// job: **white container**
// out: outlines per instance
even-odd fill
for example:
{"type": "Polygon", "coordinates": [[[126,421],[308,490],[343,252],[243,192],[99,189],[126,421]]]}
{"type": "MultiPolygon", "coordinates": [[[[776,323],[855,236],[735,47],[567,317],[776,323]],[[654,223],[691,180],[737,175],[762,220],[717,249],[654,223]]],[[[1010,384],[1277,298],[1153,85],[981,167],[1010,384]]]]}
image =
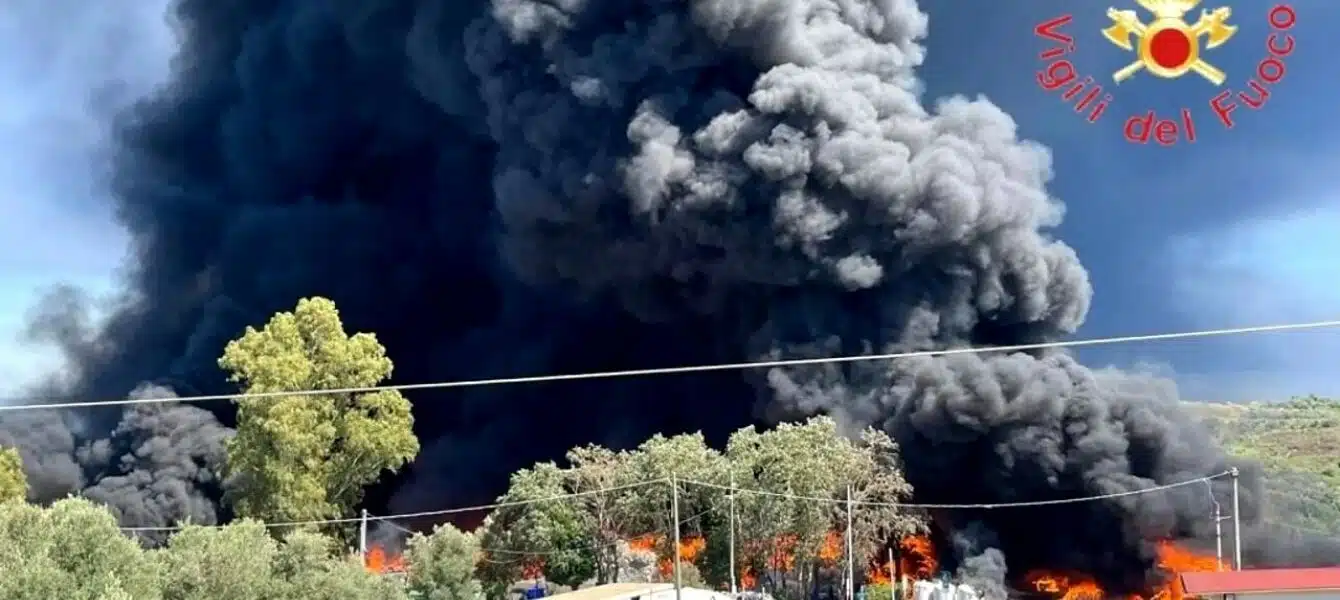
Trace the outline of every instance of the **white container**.
{"type": "Polygon", "coordinates": [[[964,584],[957,585],[957,590],[955,594],[955,600],[980,600],[980,595],[975,589],[968,585],[964,584]]]}
{"type": "Polygon", "coordinates": [[[913,600],[939,600],[935,597],[938,587],[935,583],[927,581],[916,581],[913,585],[913,600]]]}

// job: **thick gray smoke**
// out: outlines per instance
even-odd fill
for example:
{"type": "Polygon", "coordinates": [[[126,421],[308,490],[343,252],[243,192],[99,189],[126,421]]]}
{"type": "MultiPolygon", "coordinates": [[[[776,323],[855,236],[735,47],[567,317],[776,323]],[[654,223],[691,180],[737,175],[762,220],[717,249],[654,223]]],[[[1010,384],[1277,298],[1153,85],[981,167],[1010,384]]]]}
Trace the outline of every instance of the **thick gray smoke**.
{"type": "Polygon", "coordinates": [[[954,554],[958,560],[958,567],[955,573],[955,580],[968,585],[976,591],[983,600],[1004,600],[1010,596],[1008,584],[1009,571],[1005,556],[996,546],[998,542],[993,532],[975,523],[970,523],[952,533],[952,546],[954,554]]]}
{"type": "MultiPolygon", "coordinates": [[[[73,490],[110,507],[123,524],[138,527],[164,527],[187,521],[197,524],[214,524],[220,522],[218,499],[222,493],[221,470],[224,458],[224,442],[233,434],[209,412],[194,406],[177,404],[143,404],[127,409],[107,437],[81,443],[75,441],[85,430],[85,424],[71,419],[61,420],[56,412],[38,412],[4,416],[4,429],[0,431],[0,446],[18,446],[30,473],[39,476],[30,481],[31,493],[36,498],[53,498],[73,490]]],[[[155,398],[176,397],[170,390],[147,384],[133,391],[129,398],[155,398]]]]}
{"type": "MultiPolygon", "coordinates": [[[[144,404],[128,409],[110,436],[80,449],[79,457],[83,465],[95,473],[92,484],[84,488],[83,495],[112,507],[122,521],[162,526],[188,520],[192,523],[206,525],[219,523],[217,500],[222,491],[221,470],[225,457],[224,446],[233,431],[222,426],[212,414],[195,406],[178,404],[144,404]]],[[[131,398],[175,398],[170,390],[147,386],[132,393],[131,398]]]]}
{"type": "MultiPolygon", "coordinates": [[[[986,99],[950,98],[925,106],[916,76],[929,23],[912,0],[646,0],[339,2],[182,0],[176,10],[187,38],[172,86],[126,117],[116,188],[120,213],[136,242],[129,303],[96,336],[56,336],[80,368],[66,393],[79,397],[121,394],[142,381],[164,381],[182,392],[220,386],[214,362],[226,340],[305,295],[331,296],[354,328],[377,331],[405,378],[421,381],[777,357],[800,357],[1044,341],[1071,334],[1084,320],[1093,290],[1072,249],[1049,236],[1064,210],[1044,189],[1051,175],[1047,149],[1018,139],[1014,122],[986,99]]],[[[503,483],[502,473],[580,442],[629,443],[657,430],[727,430],[747,422],[752,404],[773,420],[829,412],[851,425],[883,426],[903,444],[909,479],[925,501],[1005,502],[1122,492],[1223,472],[1230,463],[1179,409],[1175,391],[1152,377],[1086,369],[1062,352],[945,357],[692,378],[481,388],[416,404],[428,446],[391,501],[394,509],[428,508],[503,483]]],[[[946,516],[980,547],[955,567],[987,573],[980,560],[1007,558],[1011,577],[1038,566],[1084,569],[1117,591],[1143,589],[1156,576],[1152,539],[1204,536],[1211,502],[1204,485],[1098,503],[946,516]],[[1039,523],[1064,524],[1038,536],[1039,523]]],[[[89,413],[82,430],[56,421],[39,430],[56,457],[90,438],[129,439],[108,415],[89,413]]],[[[1243,479],[1245,520],[1259,520],[1259,477],[1249,471],[1243,479]]],[[[1256,545],[1258,562],[1297,561],[1286,546],[1256,545]]],[[[55,310],[42,329],[68,332],[73,311],[55,310]]],[[[171,470],[185,464],[154,456],[131,464],[171,470]]],[[[191,493],[139,496],[194,507],[191,493]]],[[[197,471],[180,478],[197,491],[215,483],[197,471]]],[[[43,455],[33,469],[68,465],[43,455]]],[[[1223,500],[1227,481],[1210,488],[1223,500]]]]}

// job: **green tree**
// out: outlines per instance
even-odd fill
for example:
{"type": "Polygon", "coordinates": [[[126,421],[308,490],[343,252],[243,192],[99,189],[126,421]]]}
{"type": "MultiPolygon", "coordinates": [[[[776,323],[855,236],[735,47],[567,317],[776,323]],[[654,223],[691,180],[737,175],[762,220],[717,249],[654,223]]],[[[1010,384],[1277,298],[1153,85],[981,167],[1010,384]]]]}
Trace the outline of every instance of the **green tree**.
{"type": "MultiPolygon", "coordinates": [[[[896,444],[884,433],[868,428],[855,437],[847,436],[830,417],[817,417],[800,424],[783,424],[770,431],[760,432],[751,427],[735,432],[729,441],[725,458],[738,488],[764,490],[775,495],[742,493],[736,495],[738,564],[748,566],[765,589],[778,595],[794,596],[817,585],[819,569],[838,558],[824,553],[828,540],[844,531],[846,522],[845,502],[849,485],[855,502],[888,503],[884,506],[858,505],[852,513],[856,564],[867,564],[885,541],[921,530],[925,526],[920,516],[907,513],[892,505],[911,496],[911,486],[902,478],[896,444]],[[779,551],[794,558],[791,564],[780,565],[773,559],[779,551]]],[[[710,538],[709,545],[724,543],[725,532],[718,531],[710,538]]],[[[711,559],[719,560],[720,553],[714,552],[711,559]]]]}
{"type": "Polygon", "coordinates": [[[501,597],[508,586],[522,578],[526,569],[543,567],[547,576],[557,583],[571,585],[586,580],[595,568],[596,559],[590,539],[590,521],[572,501],[547,500],[570,492],[571,473],[551,463],[540,463],[529,469],[523,469],[513,474],[506,494],[498,498],[499,503],[510,504],[496,509],[486,520],[479,537],[483,551],[477,572],[490,598],[501,597]]]}
{"type": "Polygon", "coordinates": [[[230,478],[230,496],[238,515],[274,521],[297,521],[330,518],[351,510],[361,498],[364,486],[376,480],[384,471],[399,469],[416,455],[420,447],[413,433],[410,403],[395,389],[361,393],[338,392],[333,390],[373,387],[391,376],[393,365],[374,335],[363,333],[347,336],[334,303],[322,298],[301,299],[295,311],[276,314],[261,331],[249,327],[240,338],[228,344],[219,364],[246,393],[277,393],[302,390],[332,390],[330,394],[238,399],[237,435],[229,442],[227,471],[230,478]]]}
{"type": "Polygon", "coordinates": [[[244,520],[221,528],[189,526],[171,537],[166,548],[159,555],[164,569],[164,600],[258,600],[274,597],[274,578],[270,570],[278,555],[278,542],[271,537],[261,522],[244,520]]]}
{"type": "MultiPolygon", "coordinates": [[[[568,452],[566,458],[571,467],[563,472],[563,494],[583,494],[557,502],[548,502],[546,510],[564,510],[575,516],[576,522],[563,522],[554,528],[554,532],[568,532],[566,536],[556,534],[557,539],[568,540],[572,552],[581,552],[589,556],[597,583],[609,583],[617,578],[619,570],[619,544],[644,531],[639,526],[638,510],[646,503],[633,495],[635,489],[626,487],[632,483],[632,453],[614,451],[595,444],[575,448],[568,452]],[[570,508],[559,509],[563,504],[570,508]],[[583,546],[574,547],[573,542],[583,546]]],[[[546,552],[558,552],[564,547],[552,538],[546,552]]]]}
{"type": "Polygon", "coordinates": [[[127,597],[137,600],[156,600],[161,599],[158,574],[154,564],[136,542],[122,534],[112,513],[84,499],[72,498],[56,502],[49,509],[19,502],[0,503],[0,597],[9,600],[108,600],[127,597]]]}
{"type": "Polygon", "coordinates": [[[280,542],[273,538],[261,522],[245,520],[223,527],[187,527],[169,539],[168,547],[158,553],[164,575],[163,600],[304,600],[312,598],[326,598],[334,600],[402,600],[406,598],[403,588],[392,581],[368,572],[352,557],[333,554],[334,540],[310,531],[293,531],[280,542]]]}
{"type": "Polygon", "coordinates": [[[448,523],[435,527],[430,535],[417,534],[410,539],[405,556],[409,573],[409,590],[424,600],[477,600],[482,597],[482,585],[475,577],[475,566],[479,553],[479,544],[473,535],[459,531],[448,523]]]}
{"type": "Polygon", "coordinates": [[[623,465],[624,472],[622,479],[629,484],[640,482],[660,482],[651,485],[635,487],[623,494],[625,510],[629,511],[634,528],[642,531],[666,534],[673,530],[669,508],[672,501],[670,481],[678,482],[678,500],[682,523],[681,534],[690,535],[703,532],[699,516],[707,513],[722,494],[721,489],[695,483],[715,483],[723,480],[728,472],[726,460],[722,454],[709,446],[701,432],[667,437],[657,434],[650,438],[629,454],[623,465]]]}
{"type": "Polygon", "coordinates": [[[568,469],[547,462],[514,474],[508,493],[498,501],[517,504],[494,511],[483,530],[483,546],[499,556],[486,556],[479,569],[491,595],[523,576],[523,566],[542,567],[546,578],[561,585],[574,586],[592,579],[601,584],[618,579],[621,559],[620,547],[633,538],[649,534],[658,544],[657,554],[668,559],[673,553],[670,514],[672,478],[678,478],[683,536],[700,536],[712,527],[721,490],[693,483],[721,481],[727,468],[721,454],[708,446],[701,433],[668,437],[656,435],[632,451],[614,451],[594,444],[575,448],[567,454],[568,469]],[[519,556],[543,557],[528,566],[515,558],[519,556]]]}
{"type": "Polygon", "coordinates": [[[339,553],[340,545],[332,538],[314,532],[298,530],[288,534],[279,548],[273,568],[277,581],[277,600],[309,600],[318,598],[336,600],[408,600],[409,596],[404,585],[394,579],[370,572],[355,555],[339,553]]]}
{"type": "MultiPolygon", "coordinates": [[[[709,537],[714,529],[726,527],[726,511],[716,510],[725,506],[719,501],[724,495],[722,489],[710,485],[725,481],[728,470],[724,455],[709,446],[701,432],[668,437],[655,435],[628,454],[624,462],[622,480],[631,486],[644,481],[654,483],[633,487],[619,494],[620,506],[629,524],[626,528],[632,532],[651,534],[657,542],[655,552],[664,561],[671,561],[675,555],[673,532],[675,523],[671,520],[672,481],[677,488],[681,541],[709,537]]],[[[701,585],[705,574],[712,583],[723,583],[726,570],[701,572],[702,560],[696,556],[682,562],[692,566],[692,580],[701,585]]]]}
{"type": "Polygon", "coordinates": [[[597,572],[597,553],[593,547],[580,520],[576,519],[554,520],[554,527],[549,533],[549,551],[544,557],[544,571],[546,578],[559,585],[574,588],[596,576],[597,572]]]}
{"type": "Polygon", "coordinates": [[[25,474],[22,468],[21,456],[16,448],[0,448],[0,503],[11,501],[21,501],[25,499],[27,490],[27,483],[25,474]]]}

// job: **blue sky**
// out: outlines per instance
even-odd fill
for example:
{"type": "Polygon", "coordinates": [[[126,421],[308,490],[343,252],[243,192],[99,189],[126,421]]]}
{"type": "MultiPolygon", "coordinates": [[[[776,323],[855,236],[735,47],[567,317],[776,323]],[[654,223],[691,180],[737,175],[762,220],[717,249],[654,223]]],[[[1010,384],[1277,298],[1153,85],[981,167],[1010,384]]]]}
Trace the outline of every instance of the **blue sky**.
{"type": "MultiPolygon", "coordinates": [[[[1033,81],[1045,43],[1032,34],[1034,24],[1070,10],[1075,16],[1067,31],[1078,37],[1073,64],[1102,82],[1132,58],[1100,37],[1106,5],[1044,0],[1005,3],[926,0],[932,26],[926,78],[929,98],[955,93],[986,95],[1017,118],[1023,135],[1053,147],[1058,176],[1052,191],[1070,207],[1060,235],[1077,249],[1095,281],[1096,300],[1083,336],[1099,336],[1335,318],[1340,315],[1340,246],[1340,173],[1330,167],[1340,158],[1340,116],[1334,105],[1340,85],[1333,75],[1336,42],[1327,25],[1340,22],[1340,3],[1298,0],[1298,51],[1287,59],[1289,72],[1262,111],[1238,110],[1239,126],[1228,132],[1210,122],[1206,101],[1217,90],[1194,77],[1172,82],[1140,76],[1118,87],[1109,112],[1096,124],[1086,123],[1033,81]],[[1151,108],[1168,115],[1190,105],[1199,120],[1199,143],[1168,148],[1130,145],[1120,138],[1123,118],[1151,108]]],[[[165,77],[171,46],[162,0],[110,5],[62,0],[16,0],[0,20],[0,144],[0,391],[50,367],[51,357],[17,342],[26,312],[41,289],[65,281],[106,293],[126,252],[125,241],[109,214],[101,169],[108,115],[165,77]]],[[[1152,364],[1175,371],[1187,397],[1199,399],[1279,398],[1301,393],[1340,394],[1340,375],[1333,362],[1340,353],[1340,332],[1326,331],[1128,346],[1084,352],[1090,364],[1152,364]]],[[[1228,88],[1239,89],[1264,53],[1266,1],[1227,0],[1241,29],[1234,40],[1204,56],[1229,74],[1228,88]]]]}
{"type": "Polygon", "coordinates": [[[37,292],[62,281],[105,292],[111,288],[125,249],[125,238],[111,220],[110,203],[100,196],[106,171],[102,168],[109,114],[165,76],[172,41],[164,19],[165,2],[154,0],[132,3],[89,3],[70,0],[16,0],[0,16],[0,87],[6,91],[0,98],[0,250],[0,389],[7,389],[51,364],[49,355],[16,342],[37,292]]]}

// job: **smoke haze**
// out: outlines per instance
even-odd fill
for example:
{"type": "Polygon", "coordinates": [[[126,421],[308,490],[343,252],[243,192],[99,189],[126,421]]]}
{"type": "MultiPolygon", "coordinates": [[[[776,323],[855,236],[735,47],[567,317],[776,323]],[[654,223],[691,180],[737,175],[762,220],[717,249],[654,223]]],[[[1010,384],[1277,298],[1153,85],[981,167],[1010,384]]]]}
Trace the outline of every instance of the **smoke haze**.
{"type": "MultiPolygon", "coordinates": [[[[1049,235],[1065,211],[1045,190],[1052,166],[1047,148],[1017,138],[1014,121],[984,98],[953,97],[926,104],[916,77],[930,23],[911,0],[388,1],[179,0],[172,8],[185,37],[170,84],[119,118],[113,207],[134,242],[124,299],[105,325],[89,327],[78,295],[62,291],[45,304],[33,329],[61,347],[72,369],[49,386],[59,398],[107,398],[133,393],[204,393],[224,390],[215,362],[227,340],[306,295],[331,297],[352,329],[375,331],[396,361],[399,381],[425,381],[1046,341],[1074,332],[1088,311],[1093,289],[1074,251],[1049,235]]],[[[1175,390],[1153,376],[1087,369],[1062,352],[932,358],[656,379],[493,387],[413,396],[425,449],[408,478],[395,482],[392,509],[412,510],[482,499],[496,493],[510,471],[584,442],[626,445],[657,431],[700,429],[719,435],[751,421],[828,413],[850,426],[882,426],[899,440],[919,501],[1004,502],[1121,492],[1223,472],[1231,464],[1179,407],[1175,390]]],[[[229,432],[200,408],[0,415],[0,441],[21,447],[42,499],[80,489],[114,506],[127,524],[156,525],[187,517],[214,523],[218,448],[229,432]]],[[[959,568],[984,579],[1039,565],[1091,571],[1115,591],[1142,588],[1154,575],[1152,538],[1207,536],[1211,496],[1198,485],[1170,492],[1035,510],[949,516],[977,538],[959,568]]],[[[1262,538],[1250,557],[1259,564],[1317,560],[1311,549],[1262,538]]],[[[1259,475],[1244,473],[1244,520],[1260,520],[1259,475]]],[[[1227,479],[1212,488],[1226,500],[1227,479]]]]}

